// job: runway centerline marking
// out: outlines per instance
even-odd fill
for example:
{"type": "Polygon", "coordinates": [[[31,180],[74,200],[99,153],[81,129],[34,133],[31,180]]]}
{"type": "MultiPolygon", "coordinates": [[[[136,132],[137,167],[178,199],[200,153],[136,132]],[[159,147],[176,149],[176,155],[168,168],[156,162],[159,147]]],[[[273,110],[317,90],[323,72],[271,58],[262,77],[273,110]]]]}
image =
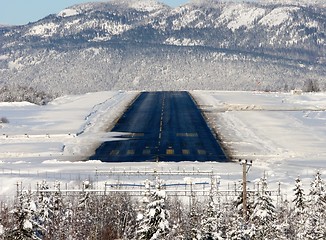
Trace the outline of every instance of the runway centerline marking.
{"type": "Polygon", "coordinates": [[[106,162],[139,162],[148,161],[152,162],[183,161],[213,161],[226,162],[227,158],[212,133],[196,104],[188,92],[142,92],[117,122],[112,132],[118,133],[109,141],[103,142],[90,159],[99,160],[106,162]]]}

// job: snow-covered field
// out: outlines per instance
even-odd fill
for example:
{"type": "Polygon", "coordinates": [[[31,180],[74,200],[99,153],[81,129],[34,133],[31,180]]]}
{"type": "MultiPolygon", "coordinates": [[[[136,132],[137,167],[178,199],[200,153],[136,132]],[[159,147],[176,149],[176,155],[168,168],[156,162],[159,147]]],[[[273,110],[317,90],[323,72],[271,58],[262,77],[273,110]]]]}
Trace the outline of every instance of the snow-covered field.
{"type": "MultiPolygon", "coordinates": [[[[15,191],[16,182],[22,182],[32,187],[43,179],[75,183],[88,179],[94,180],[96,171],[125,170],[175,170],[179,169],[194,170],[213,170],[215,174],[221,177],[221,186],[236,182],[241,179],[242,168],[238,162],[218,163],[183,162],[179,163],[104,163],[97,161],[83,161],[87,156],[91,155],[97,146],[115,134],[106,132],[137,95],[137,92],[125,92],[121,91],[92,93],[78,96],[67,96],[59,98],[45,106],[39,106],[27,103],[0,103],[0,116],[8,119],[10,123],[0,123],[0,195],[5,196],[15,191]]],[[[326,153],[325,149],[326,137],[326,93],[320,93],[296,95],[288,93],[236,92],[221,92],[193,91],[192,94],[209,119],[212,127],[215,128],[235,159],[246,159],[254,161],[248,176],[249,181],[254,182],[265,174],[271,184],[271,188],[275,188],[281,181],[282,191],[291,192],[296,177],[300,176],[307,189],[316,171],[320,169],[322,176],[326,174],[326,153]]],[[[102,176],[101,181],[111,181],[102,176]]]]}

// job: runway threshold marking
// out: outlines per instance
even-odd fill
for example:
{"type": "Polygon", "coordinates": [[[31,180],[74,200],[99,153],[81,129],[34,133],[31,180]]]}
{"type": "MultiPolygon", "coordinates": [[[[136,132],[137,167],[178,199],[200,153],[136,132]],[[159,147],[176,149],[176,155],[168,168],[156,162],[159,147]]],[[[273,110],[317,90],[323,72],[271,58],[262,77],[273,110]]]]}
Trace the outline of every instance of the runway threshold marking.
{"type": "Polygon", "coordinates": [[[201,149],[197,150],[198,155],[206,155],[206,151],[204,150],[201,149]]]}
{"type": "Polygon", "coordinates": [[[117,150],[112,150],[110,153],[111,156],[115,156],[119,155],[119,152],[121,151],[117,150]]]}
{"type": "Polygon", "coordinates": [[[135,150],[128,150],[127,153],[127,155],[134,155],[135,154],[135,150]]]}
{"type": "Polygon", "coordinates": [[[167,149],[166,152],[167,155],[174,155],[174,149],[167,149]]]}
{"type": "Polygon", "coordinates": [[[143,151],[143,155],[150,155],[151,154],[151,150],[149,149],[144,149],[143,151]]]}
{"type": "Polygon", "coordinates": [[[191,152],[187,149],[182,149],[182,154],[185,155],[189,155],[190,153],[191,152]]]}

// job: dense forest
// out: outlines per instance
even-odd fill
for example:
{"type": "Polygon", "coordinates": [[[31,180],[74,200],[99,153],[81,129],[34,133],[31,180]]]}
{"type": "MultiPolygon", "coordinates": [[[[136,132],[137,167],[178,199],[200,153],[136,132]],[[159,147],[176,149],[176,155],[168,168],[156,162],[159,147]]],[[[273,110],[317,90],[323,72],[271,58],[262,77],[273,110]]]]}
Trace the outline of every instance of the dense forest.
{"type": "Polygon", "coordinates": [[[92,184],[88,181],[84,181],[82,190],[77,194],[65,194],[60,188],[60,183],[56,181],[51,189],[46,181],[39,184],[36,192],[17,188],[17,194],[14,203],[1,203],[0,239],[95,239],[99,240],[114,239],[232,239],[250,239],[254,240],[271,239],[321,239],[326,239],[326,197],[325,184],[318,171],[311,182],[310,187],[303,187],[300,178],[296,179],[293,188],[292,199],[280,197],[276,199],[268,187],[268,183],[265,177],[261,178],[255,191],[248,191],[246,211],[243,210],[243,192],[241,187],[233,197],[223,197],[218,181],[212,180],[209,192],[206,196],[199,196],[197,192],[187,196],[178,196],[168,195],[164,188],[164,182],[158,177],[151,182],[147,180],[144,185],[142,194],[136,197],[126,193],[116,192],[108,194],[100,194],[92,191],[92,184]],[[303,189],[309,189],[306,194],[303,189]]]}

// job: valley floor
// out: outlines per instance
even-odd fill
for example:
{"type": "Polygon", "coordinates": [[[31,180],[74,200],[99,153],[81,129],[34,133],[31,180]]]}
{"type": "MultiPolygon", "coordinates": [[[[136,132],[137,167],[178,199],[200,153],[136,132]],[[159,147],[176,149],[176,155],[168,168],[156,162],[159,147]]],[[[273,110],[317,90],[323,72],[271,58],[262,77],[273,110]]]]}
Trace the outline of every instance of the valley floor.
{"type": "MultiPolygon", "coordinates": [[[[236,160],[241,159],[253,160],[253,164],[248,175],[249,181],[254,183],[265,174],[273,189],[281,182],[284,191],[292,192],[295,178],[300,176],[303,182],[304,187],[308,188],[313,176],[317,170],[321,170],[322,175],[326,174],[326,154],[325,150],[326,134],[326,93],[307,93],[299,95],[288,93],[243,92],[191,91],[191,93],[206,116],[212,128],[217,132],[228,152],[235,161],[226,163],[205,162],[149,163],[104,163],[97,161],[85,161],[95,150],[100,143],[110,139],[115,133],[107,133],[108,128],[112,127],[118,118],[139,93],[119,91],[93,93],[77,96],[67,96],[59,98],[45,106],[39,106],[26,103],[0,103],[0,116],[8,119],[10,123],[0,123],[0,195],[5,196],[15,191],[15,185],[18,181],[32,186],[43,179],[64,181],[73,184],[91,178],[95,179],[95,173],[99,171],[124,170],[186,169],[211,170],[221,178],[221,185],[229,185],[240,181],[242,168],[236,160]]],[[[106,175],[96,179],[98,185],[111,180],[106,175]]],[[[187,181],[184,179],[175,179],[175,181],[187,181]]]]}

